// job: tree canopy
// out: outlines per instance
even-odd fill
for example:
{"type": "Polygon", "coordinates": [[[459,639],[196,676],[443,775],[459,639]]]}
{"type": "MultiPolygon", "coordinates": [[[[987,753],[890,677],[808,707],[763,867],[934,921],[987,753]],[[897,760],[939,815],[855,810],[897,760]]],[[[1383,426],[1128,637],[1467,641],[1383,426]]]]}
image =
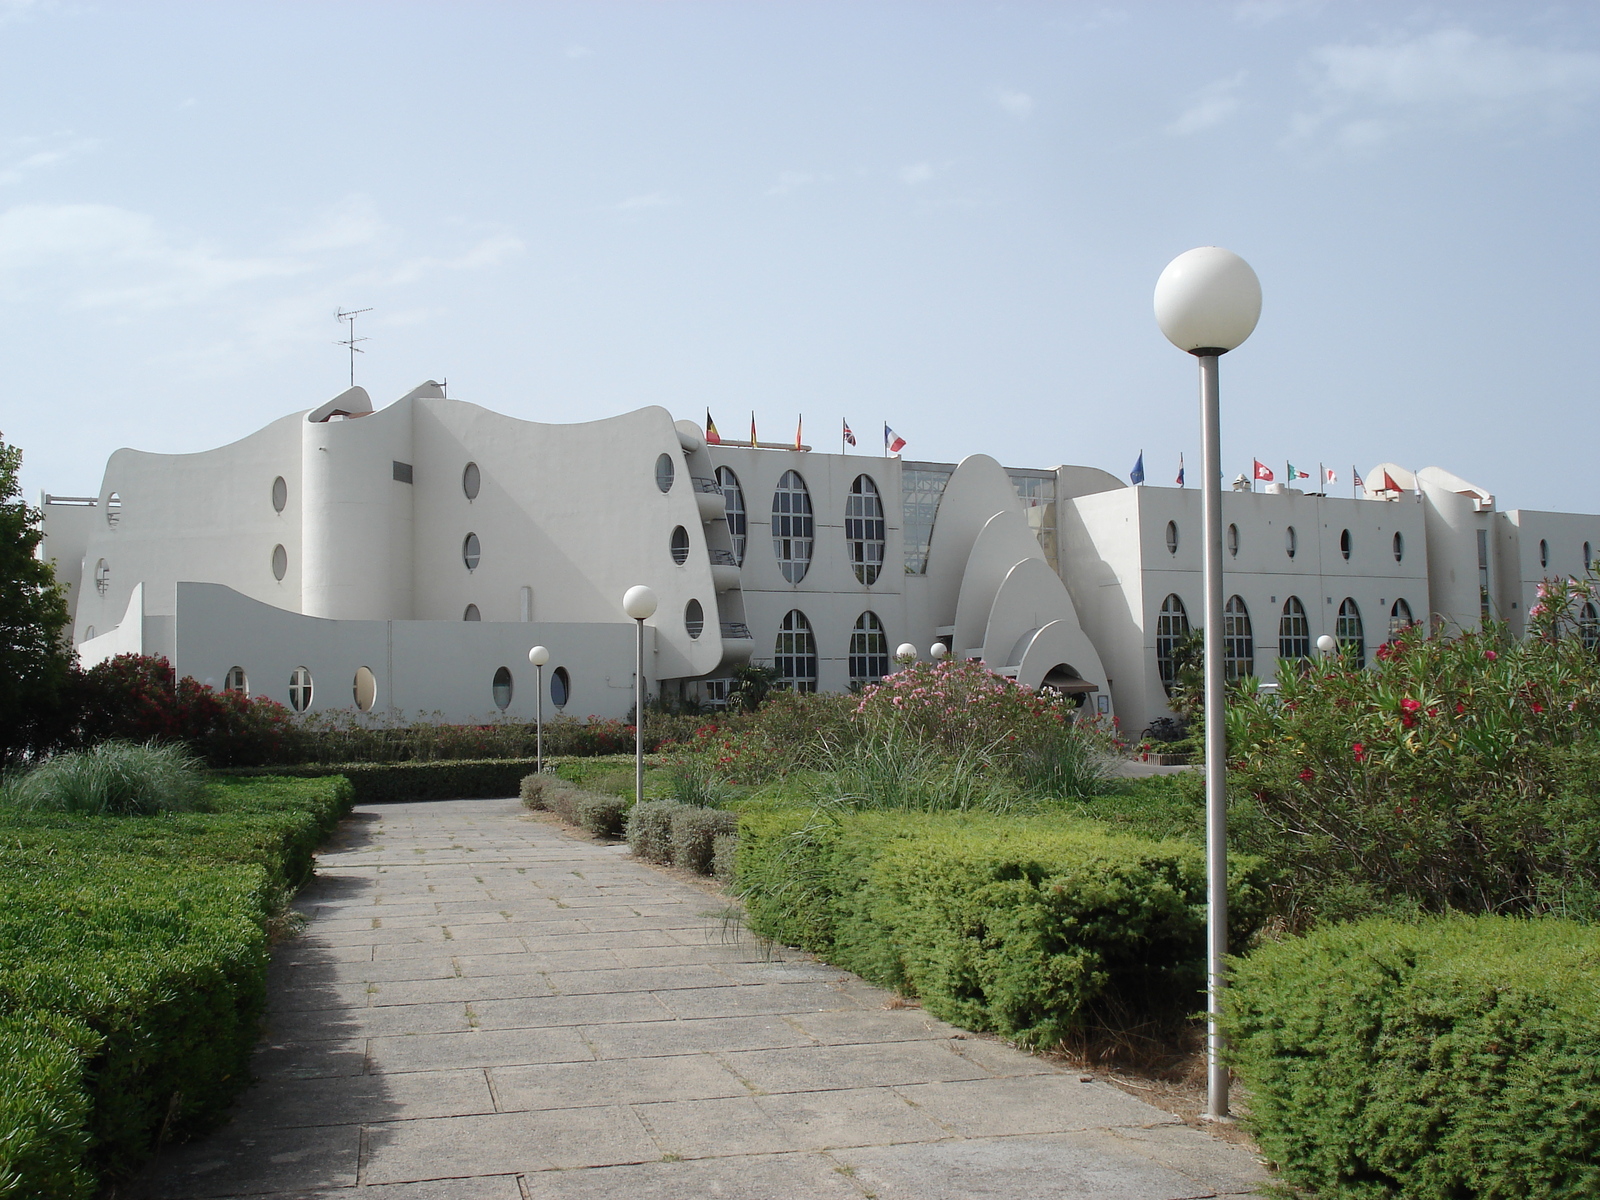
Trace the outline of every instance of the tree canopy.
{"type": "Polygon", "coordinates": [[[42,536],[40,510],[23,503],[18,475],[23,451],[0,440],[0,761],[10,761],[26,751],[59,705],[63,688],[71,673],[71,650],[62,638],[69,621],[64,588],[56,582],[52,565],[37,556],[42,536]]]}

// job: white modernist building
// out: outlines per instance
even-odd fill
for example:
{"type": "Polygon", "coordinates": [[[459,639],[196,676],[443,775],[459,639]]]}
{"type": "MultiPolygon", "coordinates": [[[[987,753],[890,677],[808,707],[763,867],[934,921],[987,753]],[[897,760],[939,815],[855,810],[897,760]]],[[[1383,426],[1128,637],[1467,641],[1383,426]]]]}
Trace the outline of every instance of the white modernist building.
{"type": "MultiPolygon", "coordinates": [[[[893,646],[942,644],[1030,687],[1052,686],[1135,729],[1166,713],[1173,648],[1201,606],[1199,493],[1129,486],[1097,468],[1008,469],[983,454],[945,465],[708,440],[702,428],[656,407],[570,426],[530,423],[451,398],[430,381],[378,412],[360,387],[215,450],[181,456],[118,450],[96,497],[43,496],[45,554],[69,588],[74,641],[85,664],[128,651],[165,654],[180,673],[278,700],[299,711],[352,710],[382,720],[532,718],[536,701],[529,647],[549,646],[544,712],[621,717],[633,705],[634,624],[621,609],[625,590],[647,583],[662,601],[646,626],[650,692],[717,701],[733,667],[770,662],[795,689],[841,691],[887,673],[893,646]]],[[[1493,496],[1445,471],[1378,465],[1361,500],[1278,490],[1225,496],[1228,613],[1223,631],[1232,672],[1273,680],[1279,658],[1305,657],[1325,631],[1363,655],[1399,625],[1430,618],[1469,628],[1492,616],[1519,629],[1540,578],[1582,572],[1600,538],[1600,517],[1496,509],[1493,496]]]]}

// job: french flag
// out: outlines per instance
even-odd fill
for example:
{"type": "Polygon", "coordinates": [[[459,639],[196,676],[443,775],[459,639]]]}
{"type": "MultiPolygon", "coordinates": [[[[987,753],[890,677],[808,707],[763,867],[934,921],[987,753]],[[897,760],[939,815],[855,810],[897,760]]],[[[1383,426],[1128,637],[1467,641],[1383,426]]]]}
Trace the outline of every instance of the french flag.
{"type": "Polygon", "coordinates": [[[885,423],[884,428],[884,440],[887,454],[897,454],[906,445],[906,441],[898,435],[885,423]]]}

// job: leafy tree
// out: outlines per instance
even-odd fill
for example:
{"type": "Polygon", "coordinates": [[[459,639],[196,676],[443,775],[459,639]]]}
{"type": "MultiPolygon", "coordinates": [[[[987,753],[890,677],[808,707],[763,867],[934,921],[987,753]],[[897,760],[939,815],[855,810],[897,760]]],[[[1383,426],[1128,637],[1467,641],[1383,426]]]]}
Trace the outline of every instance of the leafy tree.
{"type": "Polygon", "coordinates": [[[751,663],[733,669],[727,698],[729,705],[747,712],[753,712],[759,709],[769,694],[783,678],[776,666],[751,663]]]}
{"type": "Polygon", "coordinates": [[[42,537],[40,511],[23,503],[18,475],[22,457],[21,449],[0,441],[0,762],[16,761],[46,736],[72,669],[71,651],[62,638],[69,619],[63,586],[56,582],[51,564],[36,557],[42,537]]]}

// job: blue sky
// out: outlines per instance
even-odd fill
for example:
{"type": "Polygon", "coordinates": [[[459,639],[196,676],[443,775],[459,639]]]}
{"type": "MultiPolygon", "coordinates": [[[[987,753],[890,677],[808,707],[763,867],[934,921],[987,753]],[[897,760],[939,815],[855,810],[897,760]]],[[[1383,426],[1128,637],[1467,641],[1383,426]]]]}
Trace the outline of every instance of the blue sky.
{"type": "Polygon", "coordinates": [[[7,377],[0,430],[24,450],[27,487],[89,494],[115,447],[184,452],[221,444],[341,391],[348,371],[335,309],[369,307],[356,377],[382,405],[425,378],[448,379],[450,394],[533,420],[589,420],[653,402],[742,434],[754,409],[763,439],[789,438],[802,411],[810,443],[833,449],[844,417],[872,451],[885,419],[908,440],[907,457],[947,460],[982,451],[1018,467],[1084,462],[1125,474],[1142,448],[1151,483],[1171,483],[1179,453],[1198,459],[1194,366],[1156,331],[1150,293],[1164,263],[1195,244],[1223,244],[1248,258],[1264,282],[1264,316],[1253,338],[1223,362],[1224,464],[1230,475],[1260,459],[1309,466],[1441,465],[1496,492],[1502,506],[1596,511],[1600,7],[1592,4],[1094,3],[148,3],[0,0],[0,342],[7,377]]]}

